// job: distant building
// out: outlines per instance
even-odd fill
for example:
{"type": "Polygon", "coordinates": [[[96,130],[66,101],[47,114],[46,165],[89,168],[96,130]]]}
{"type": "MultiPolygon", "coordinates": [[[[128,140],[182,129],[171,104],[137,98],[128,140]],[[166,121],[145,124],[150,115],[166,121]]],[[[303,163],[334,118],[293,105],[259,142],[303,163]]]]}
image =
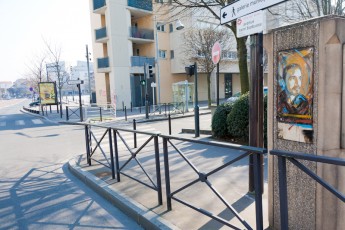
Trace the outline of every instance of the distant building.
{"type": "Polygon", "coordinates": [[[8,89],[12,87],[13,83],[10,81],[0,81],[0,98],[4,98],[8,96],[8,89]]]}

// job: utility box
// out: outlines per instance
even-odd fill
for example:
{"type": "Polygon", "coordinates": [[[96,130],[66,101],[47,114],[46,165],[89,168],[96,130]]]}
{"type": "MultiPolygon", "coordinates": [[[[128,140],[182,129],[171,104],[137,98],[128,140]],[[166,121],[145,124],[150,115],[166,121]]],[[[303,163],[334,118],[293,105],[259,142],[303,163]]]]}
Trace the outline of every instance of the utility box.
{"type": "MultiPolygon", "coordinates": [[[[308,153],[313,155],[335,157],[345,159],[345,65],[345,18],[336,16],[326,16],[279,28],[264,36],[264,47],[268,56],[268,148],[288,151],[308,153]]],[[[288,161],[287,168],[287,182],[289,225],[289,229],[344,229],[345,223],[345,204],[294,165],[288,161]]],[[[271,229],[280,229],[280,213],[278,171],[277,157],[269,155],[269,221],[271,229]]],[[[345,194],[345,167],[318,163],[310,161],[302,161],[304,165],[341,192],[345,194]]]]}

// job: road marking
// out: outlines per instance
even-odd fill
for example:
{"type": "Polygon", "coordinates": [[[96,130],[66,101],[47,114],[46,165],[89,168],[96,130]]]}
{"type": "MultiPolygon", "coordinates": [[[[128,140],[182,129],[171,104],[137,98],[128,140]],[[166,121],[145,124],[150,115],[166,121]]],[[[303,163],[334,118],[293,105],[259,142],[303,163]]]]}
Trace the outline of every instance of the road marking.
{"type": "Polygon", "coordinates": [[[43,121],[39,119],[32,119],[32,123],[37,124],[35,125],[39,124],[43,124],[43,121]]]}
{"type": "Polygon", "coordinates": [[[17,120],[16,122],[15,120],[15,125],[25,125],[25,124],[24,120],[17,120]]]}
{"type": "Polygon", "coordinates": [[[6,122],[0,122],[0,127],[2,127],[6,126],[6,122]]]}

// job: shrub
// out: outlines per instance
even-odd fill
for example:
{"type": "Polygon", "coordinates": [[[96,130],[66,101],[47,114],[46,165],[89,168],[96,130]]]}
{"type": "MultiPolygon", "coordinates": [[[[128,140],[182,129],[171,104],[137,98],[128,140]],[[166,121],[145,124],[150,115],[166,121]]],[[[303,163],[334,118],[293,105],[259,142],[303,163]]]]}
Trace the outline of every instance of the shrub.
{"type": "Polygon", "coordinates": [[[212,132],[214,137],[223,138],[229,136],[227,128],[226,121],[227,117],[230,112],[232,108],[233,103],[225,103],[218,106],[212,118],[211,129],[212,127],[212,132]]]}
{"type": "Polygon", "coordinates": [[[249,138],[249,93],[247,93],[240,96],[240,98],[235,102],[234,103],[232,109],[228,115],[227,118],[226,122],[228,129],[229,135],[236,138],[240,139],[240,140],[248,142],[249,138]]]}

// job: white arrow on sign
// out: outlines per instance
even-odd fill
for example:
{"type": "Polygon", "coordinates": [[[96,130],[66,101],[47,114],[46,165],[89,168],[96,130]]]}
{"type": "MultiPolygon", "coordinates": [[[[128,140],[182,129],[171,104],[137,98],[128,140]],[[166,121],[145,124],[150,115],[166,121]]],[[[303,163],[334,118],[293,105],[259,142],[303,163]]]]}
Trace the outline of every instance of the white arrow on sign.
{"type": "Polygon", "coordinates": [[[78,84],[82,84],[85,82],[82,80],[69,80],[68,83],[68,85],[74,85],[78,84]]]}
{"type": "Polygon", "coordinates": [[[224,24],[232,21],[240,17],[251,13],[260,10],[268,8],[272,6],[288,0],[239,0],[239,1],[221,8],[220,13],[221,24],[224,24]]]}

